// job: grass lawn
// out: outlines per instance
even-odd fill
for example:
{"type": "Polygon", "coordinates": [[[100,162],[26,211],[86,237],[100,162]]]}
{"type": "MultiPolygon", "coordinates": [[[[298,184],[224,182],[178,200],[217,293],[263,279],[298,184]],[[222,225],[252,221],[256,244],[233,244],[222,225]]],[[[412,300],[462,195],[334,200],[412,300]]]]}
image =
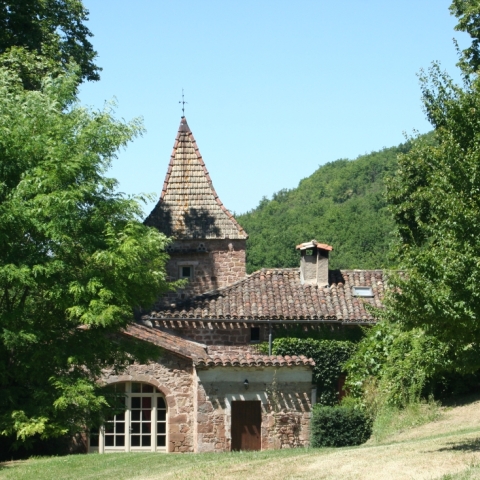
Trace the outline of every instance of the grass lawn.
{"type": "MultiPolygon", "coordinates": [[[[59,479],[63,480],[78,479],[144,479],[169,478],[202,479],[225,478],[226,473],[233,471],[244,479],[250,478],[248,473],[252,468],[256,470],[269,469],[271,464],[279,461],[284,462],[289,458],[291,462],[296,463],[310,456],[316,457],[321,454],[318,450],[310,449],[253,452],[235,452],[223,454],[181,454],[175,455],[144,453],[131,453],[80,455],[57,457],[37,458],[25,461],[9,462],[0,465],[0,479],[25,479],[46,480],[59,479]]],[[[323,450],[327,453],[328,449],[323,450]]]]}
{"type": "Polygon", "coordinates": [[[476,400],[460,406],[444,409],[439,419],[430,423],[412,428],[405,428],[379,441],[373,439],[359,447],[335,449],[299,449],[257,452],[240,452],[220,454],[150,454],[144,453],[93,455],[41,458],[0,464],[0,479],[64,480],[76,479],[242,479],[276,480],[281,479],[373,479],[377,480],[406,479],[468,480],[480,478],[480,401],[476,400]]]}

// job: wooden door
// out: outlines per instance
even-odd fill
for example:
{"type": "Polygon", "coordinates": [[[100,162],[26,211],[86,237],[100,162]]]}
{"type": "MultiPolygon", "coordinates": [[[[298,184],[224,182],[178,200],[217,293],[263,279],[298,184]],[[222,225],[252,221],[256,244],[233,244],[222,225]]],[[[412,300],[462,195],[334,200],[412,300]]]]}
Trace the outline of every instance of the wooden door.
{"type": "Polygon", "coordinates": [[[231,446],[232,450],[261,450],[261,401],[232,401],[231,420],[232,443],[231,446]]]}

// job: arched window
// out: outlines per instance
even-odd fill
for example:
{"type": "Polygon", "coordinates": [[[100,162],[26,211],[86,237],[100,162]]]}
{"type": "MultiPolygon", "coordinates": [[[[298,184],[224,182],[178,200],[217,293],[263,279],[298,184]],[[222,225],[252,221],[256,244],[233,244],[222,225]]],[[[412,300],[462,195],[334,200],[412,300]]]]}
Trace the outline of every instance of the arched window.
{"type": "Polygon", "coordinates": [[[146,383],[134,382],[122,382],[108,386],[119,396],[120,408],[116,412],[100,429],[98,433],[91,433],[89,440],[89,452],[150,451],[166,451],[167,439],[167,411],[165,399],[161,392],[154,386],[146,383]]]}

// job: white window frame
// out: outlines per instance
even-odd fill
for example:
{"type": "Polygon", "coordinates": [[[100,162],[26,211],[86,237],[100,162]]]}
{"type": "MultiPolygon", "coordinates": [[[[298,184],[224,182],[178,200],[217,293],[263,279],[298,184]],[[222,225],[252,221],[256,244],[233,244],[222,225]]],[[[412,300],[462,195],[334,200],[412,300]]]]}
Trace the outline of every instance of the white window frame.
{"type": "MultiPolygon", "coordinates": [[[[90,446],[90,438],[88,444],[88,453],[132,452],[167,452],[168,438],[168,419],[169,413],[165,397],[155,386],[145,382],[118,382],[125,385],[125,395],[126,405],[124,422],[119,421],[118,423],[124,423],[124,433],[125,439],[124,446],[105,446],[105,439],[106,435],[105,426],[101,427],[99,433],[98,446],[90,446]],[[141,397],[139,398],[151,397],[152,399],[150,422],[151,427],[150,438],[151,436],[150,446],[131,446],[132,428],[132,397],[141,397]],[[165,433],[158,433],[165,436],[165,446],[157,446],[157,428],[160,423],[165,424],[165,433]],[[132,384],[148,385],[153,388],[153,392],[132,392],[132,384]],[[166,408],[157,408],[158,398],[162,398],[166,408]],[[165,411],[164,420],[158,420],[158,413],[160,410],[165,411]]],[[[117,422],[115,419],[114,424],[116,429],[117,422]]]]}

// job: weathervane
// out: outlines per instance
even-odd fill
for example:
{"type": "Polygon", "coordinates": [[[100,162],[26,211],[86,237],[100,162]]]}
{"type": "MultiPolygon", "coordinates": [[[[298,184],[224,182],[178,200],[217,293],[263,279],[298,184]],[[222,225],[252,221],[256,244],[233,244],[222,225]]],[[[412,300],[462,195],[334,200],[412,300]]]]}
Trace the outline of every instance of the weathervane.
{"type": "Polygon", "coordinates": [[[184,117],[184,108],[185,104],[189,103],[187,102],[185,102],[184,99],[184,90],[182,87],[182,100],[178,102],[180,103],[178,104],[182,104],[182,117],[184,117]]]}

